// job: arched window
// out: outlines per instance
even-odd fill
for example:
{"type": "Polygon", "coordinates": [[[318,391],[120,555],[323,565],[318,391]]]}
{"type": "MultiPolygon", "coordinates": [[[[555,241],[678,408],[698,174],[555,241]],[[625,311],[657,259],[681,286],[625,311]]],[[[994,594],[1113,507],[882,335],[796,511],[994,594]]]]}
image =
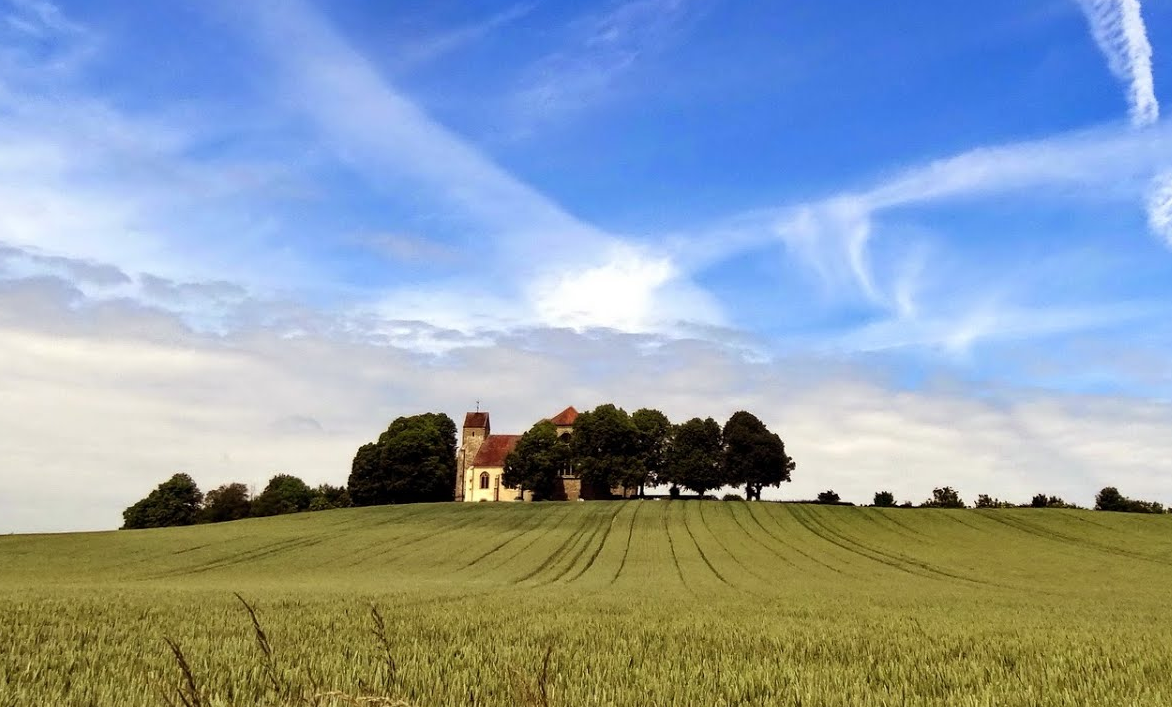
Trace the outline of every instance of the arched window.
{"type": "Polygon", "coordinates": [[[488,472],[483,472],[480,476],[480,489],[490,489],[490,478],[488,472]]]}

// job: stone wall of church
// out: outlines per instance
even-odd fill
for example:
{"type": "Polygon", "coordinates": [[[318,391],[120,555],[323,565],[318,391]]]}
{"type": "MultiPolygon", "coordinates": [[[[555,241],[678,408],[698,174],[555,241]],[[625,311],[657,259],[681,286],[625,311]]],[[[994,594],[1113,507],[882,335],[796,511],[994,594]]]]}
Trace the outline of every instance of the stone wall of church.
{"type": "Polygon", "coordinates": [[[457,474],[455,494],[455,501],[472,500],[464,498],[468,486],[470,478],[467,473],[488,433],[488,428],[464,428],[461,441],[461,446],[457,454],[457,474]]]}

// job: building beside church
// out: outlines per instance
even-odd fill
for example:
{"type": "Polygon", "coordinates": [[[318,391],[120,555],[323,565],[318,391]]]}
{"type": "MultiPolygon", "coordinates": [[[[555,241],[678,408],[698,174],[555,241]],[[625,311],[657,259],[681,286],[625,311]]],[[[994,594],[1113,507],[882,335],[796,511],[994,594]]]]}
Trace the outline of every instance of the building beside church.
{"type": "MultiPolygon", "coordinates": [[[[504,465],[506,457],[515,447],[521,436],[512,434],[504,435],[491,433],[489,412],[475,411],[466,414],[462,431],[460,448],[457,453],[457,474],[455,500],[467,502],[533,500],[528,492],[520,499],[518,489],[507,487],[503,482],[504,465]]],[[[578,500],[583,497],[580,479],[568,467],[555,484],[553,500],[578,500]]],[[[572,405],[548,420],[556,426],[559,437],[565,440],[571,436],[578,413],[572,405]]]]}

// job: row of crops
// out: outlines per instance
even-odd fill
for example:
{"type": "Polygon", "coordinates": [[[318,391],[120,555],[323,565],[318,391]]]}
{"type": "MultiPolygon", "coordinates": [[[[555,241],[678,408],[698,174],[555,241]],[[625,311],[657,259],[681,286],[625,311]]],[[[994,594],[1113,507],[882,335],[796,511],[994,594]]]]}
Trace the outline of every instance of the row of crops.
{"type": "Polygon", "coordinates": [[[1172,561],[1172,519],[1060,510],[976,510],[874,509],[741,502],[647,501],[602,503],[437,505],[351,509],[198,527],[110,533],[0,538],[0,646],[0,704],[120,705],[406,704],[417,705],[1172,705],[1172,619],[1168,615],[1172,561]]]}

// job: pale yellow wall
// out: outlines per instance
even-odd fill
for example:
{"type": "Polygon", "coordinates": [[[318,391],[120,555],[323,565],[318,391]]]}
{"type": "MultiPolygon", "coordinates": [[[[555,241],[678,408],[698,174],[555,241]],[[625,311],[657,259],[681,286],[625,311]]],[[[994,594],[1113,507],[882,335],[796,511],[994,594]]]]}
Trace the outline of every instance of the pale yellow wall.
{"type": "MultiPolygon", "coordinates": [[[[504,472],[503,467],[479,467],[469,466],[465,473],[464,502],[494,501],[514,501],[518,495],[516,489],[508,488],[503,485],[502,477],[504,472]],[[489,487],[485,489],[480,489],[480,478],[482,473],[489,473],[489,487]]],[[[526,500],[531,500],[530,494],[526,493],[526,500]]]]}

